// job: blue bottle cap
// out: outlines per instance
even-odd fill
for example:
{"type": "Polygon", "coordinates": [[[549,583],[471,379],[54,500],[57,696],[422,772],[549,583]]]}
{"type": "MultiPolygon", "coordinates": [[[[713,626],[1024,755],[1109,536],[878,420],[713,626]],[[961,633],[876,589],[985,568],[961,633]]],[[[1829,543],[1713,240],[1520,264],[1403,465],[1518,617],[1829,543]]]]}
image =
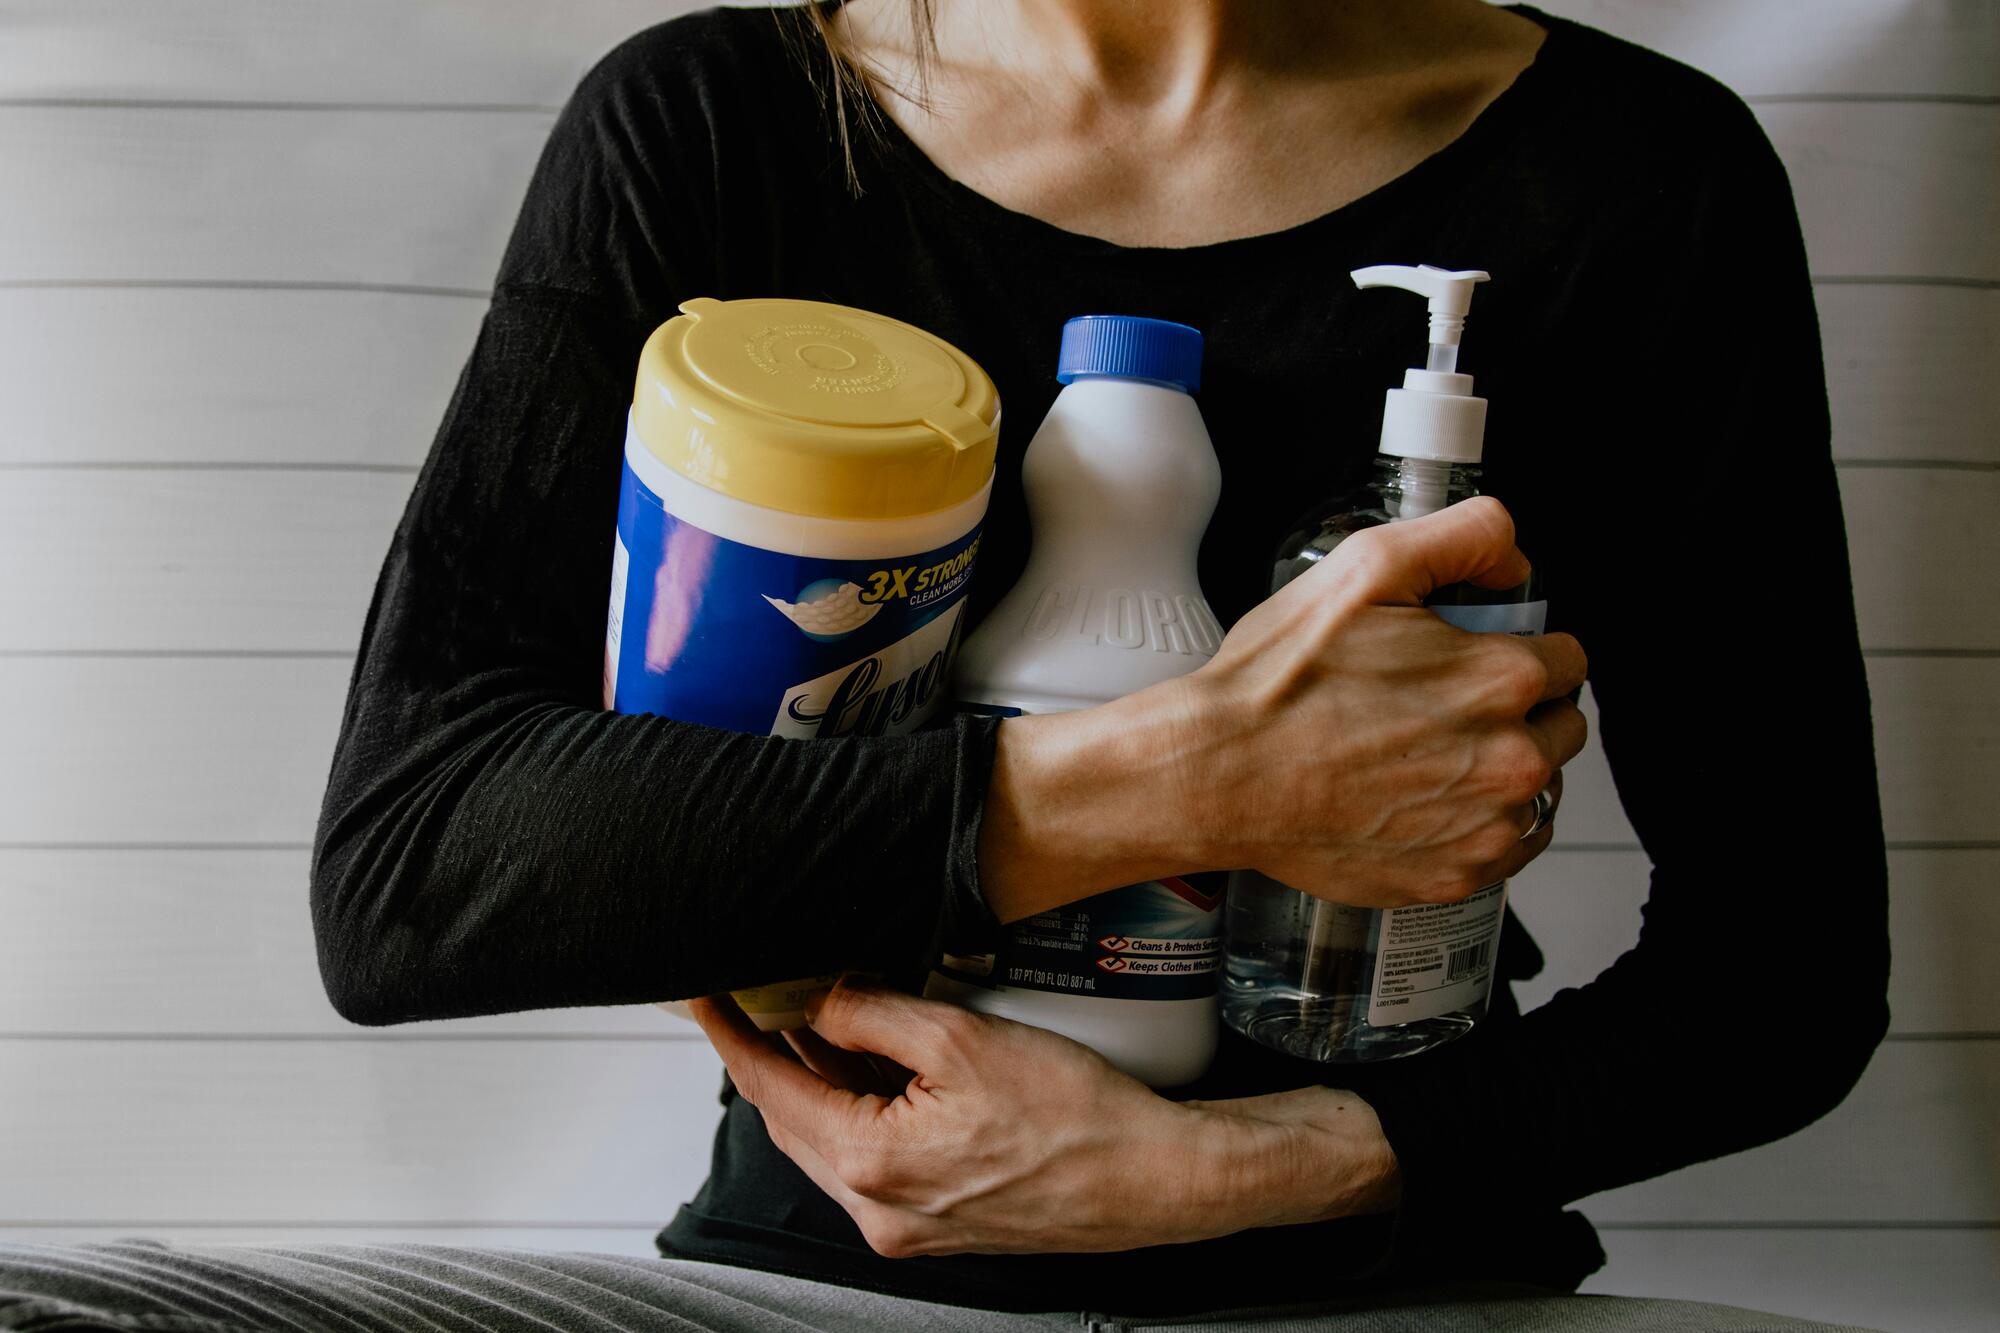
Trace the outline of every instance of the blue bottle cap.
{"type": "Polygon", "coordinates": [[[1056,377],[1064,386],[1083,376],[1113,376],[1160,383],[1189,393],[1198,392],[1204,339],[1199,331],[1187,325],[1151,318],[1105,315],[1086,315],[1069,318],[1063,330],[1056,377]]]}

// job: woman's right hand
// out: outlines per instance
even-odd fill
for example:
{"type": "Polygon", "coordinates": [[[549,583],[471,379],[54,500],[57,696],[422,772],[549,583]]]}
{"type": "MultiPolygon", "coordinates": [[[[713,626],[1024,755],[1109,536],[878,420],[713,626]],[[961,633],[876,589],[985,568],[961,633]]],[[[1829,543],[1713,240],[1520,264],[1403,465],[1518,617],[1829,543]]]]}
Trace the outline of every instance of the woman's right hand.
{"type": "Polygon", "coordinates": [[[1553,831],[1547,825],[1526,839],[1537,794],[1559,782],[1560,770],[1586,743],[1586,721],[1568,696],[1583,683],[1588,665],[1578,641],[1565,633],[1533,638],[1458,630],[1421,606],[1433,591],[1457,581],[1504,589],[1526,580],[1530,565],[1514,545],[1513,523],[1498,501],[1479,497],[1426,517],[1351,535],[1315,567],[1242,618],[1209,664],[1162,691],[1180,696],[1190,743],[1183,749],[1179,802],[1210,841],[1200,850],[1203,863],[1249,867],[1314,895],[1371,908],[1455,900],[1515,873],[1545,848],[1553,831]]]}
{"type": "Polygon", "coordinates": [[[1190,870],[1248,868],[1314,895],[1369,908],[1452,901],[1515,873],[1549,844],[1549,827],[1526,838],[1538,792],[1559,786],[1560,769],[1585,744],[1585,718],[1566,697],[1582,685],[1588,667],[1581,647],[1567,634],[1533,638],[1462,632],[1422,607],[1424,598],[1452,582],[1514,587],[1530,574],[1505,509],[1481,497],[1429,516],[1359,533],[1236,623],[1211,662],[1189,675],[1079,713],[1011,719],[1002,725],[980,838],[982,886],[995,913],[1006,922],[1121,884],[1190,870]]]}

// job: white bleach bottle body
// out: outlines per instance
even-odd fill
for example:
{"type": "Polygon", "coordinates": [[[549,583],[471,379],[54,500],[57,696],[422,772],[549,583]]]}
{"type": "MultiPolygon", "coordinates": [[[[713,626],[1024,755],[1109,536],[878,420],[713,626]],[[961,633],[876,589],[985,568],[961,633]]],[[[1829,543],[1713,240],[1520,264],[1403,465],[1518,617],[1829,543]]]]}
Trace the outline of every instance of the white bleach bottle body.
{"type": "MultiPolygon", "coordinates": [[[[1058,377],[1065,385],[1024,456],[1023,479],[1035,543],[1023,575],[961,647],[955,684],[962,707],[1006,716],[1066,711],[1100,704],[1196,669],[1214,656],[1223,634],[1197,582],[1197,551],[1220,493],[1220,468],[1196,403],[1202,343],[1197,330],[1165,321],[1086,315],[1066,324],[1058,377]]],[[[1205,1071],[1216,1053],[1223,874],[1174,876],[1097,894],[1009,926],[1007,941],[994,954],[943,957],[925,993],[982,1012],[1050,1029],[1090,1046],[1133,1077],[1162,1088],[1190,1082],[1205,1071]]]]}

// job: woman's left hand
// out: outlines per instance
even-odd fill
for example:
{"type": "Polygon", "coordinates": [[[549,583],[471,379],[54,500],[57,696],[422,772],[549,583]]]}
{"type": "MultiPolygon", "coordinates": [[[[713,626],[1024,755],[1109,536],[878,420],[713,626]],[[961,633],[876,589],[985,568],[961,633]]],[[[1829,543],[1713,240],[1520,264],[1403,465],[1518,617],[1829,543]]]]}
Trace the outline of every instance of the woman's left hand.
{"type": "Polygon", "coordinates": [[[1287,1095],[1283,1114],[1270,1114],[1265,1099],[1199,1104],[1165,1100],[1078,1043],[1045,1031],[874,986],[844,982],[808,1006],[811,1027],[785,1034],[798,1059],[783,1053],[724,996],[693,1002],[695,1015],[727,1066],[739,1094],[759,1108],[774,1143],[850,1214],[873,1249],[888,1257],[968,1252],[1005,1253],[1107,1251],[1209,1238],[1257,1226],[1304,1221],[1378,1208],[1395,1164],[1371,1112],[1352,1095],[1319,1088],[1287,1095]],[[896,1062],[895,1081],[885,1080],[870,1055],[896,1062]]]}

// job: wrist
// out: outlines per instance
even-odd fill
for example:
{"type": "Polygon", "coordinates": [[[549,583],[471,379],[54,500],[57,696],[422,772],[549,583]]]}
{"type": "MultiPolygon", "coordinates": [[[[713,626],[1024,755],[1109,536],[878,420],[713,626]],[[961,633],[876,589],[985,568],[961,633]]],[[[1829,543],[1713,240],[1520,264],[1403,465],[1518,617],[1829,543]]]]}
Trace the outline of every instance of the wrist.
{"type": "Polygon", "coordinates": [[[988,905],[1004,924],[1107,890],[1167,874],[1222,867],[1211,859],[1202,802],[1194,799],[1188,757],[1192,749],[1193,702],[1174,681],[1087,710],[1010,718],[1000,724],[980,834],[980,874],[988,905]]]}
{"type": "Polygon", "coordinates": [[[1235,1221],[1235,1229],[1301,1224],[1394,1211],[1400,1199],[1400,1173],[1396,1157],[1372,1108],[1358,1096],[1340,1089],[1309,1087],[1279,1094],[1188,1105],[1211,1118],[1202,1130],[1210,1137],[1215,1164],[1198,1173],[1219,1196],[1193,1201],[1235,1221]]]}
{"type": "Polygon", "coordinates": [[[1231,773],[1231,765],[1244,754],[1239,739],[1251,726],[1249,716],[1234,694],[1205,669],[1165,683],[1128,700],[1144,707],[1144,719],[1137,730],[1155,764],[1153,811],[1181,860],[1172,870],[1226,870],[1246,866],[1238,822],[1225,813],[1225,798],[1242,787],[1241,774],[1231,773]]]}

